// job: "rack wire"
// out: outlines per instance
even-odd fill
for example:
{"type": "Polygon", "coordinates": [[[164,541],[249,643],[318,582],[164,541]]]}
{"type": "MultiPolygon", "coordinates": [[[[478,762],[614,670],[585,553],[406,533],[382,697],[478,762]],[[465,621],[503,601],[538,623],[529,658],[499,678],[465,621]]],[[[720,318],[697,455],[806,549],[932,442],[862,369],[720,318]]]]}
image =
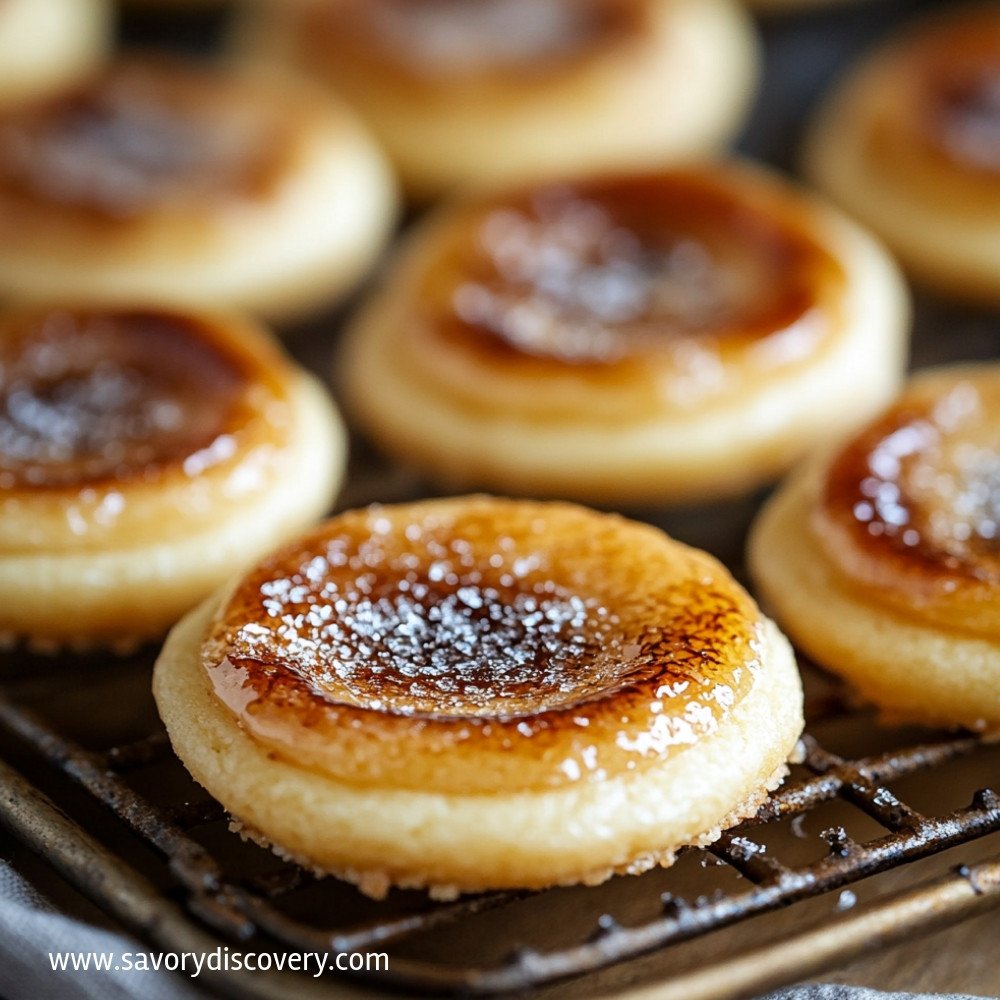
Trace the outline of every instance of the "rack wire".
{"type": "MultiPolygon", "coordinates": [[[[3,764],[0,820],[36,851],[48,855],[69,880],[145,939],[165,949],[209,951],[224,943],[235,948],[390,954],[389,971],[356,973],[382,989],[439,995],[490,996],[524,992],[615,965],[847,887],[859,881],[1000,831],[1000,794],[993,788],[979,788],[964,807],[931,812],[917,810],[890,788],[900,780],[991,749],[973,735],[954,735],[854,758],[833,753],[808,731],[801,741],[802,763],[795,776],[765,802],[756,815],[702,851],[738,876],[729,890],[709,888],[688,897],[661,888],[661,879],[634,877],[635,893],[652,895],[653,916],[625,924],[593,889],[598,906],[592,923],[573,942],[543,948],[512,931],[505,954],[488,961],[444,960],[411,942],[425,943],[454,925],[517,906],[527,895],[544,907],[546,893],[488,893],[437,905],[425,900],[402,911],[355,898],[356,917],[341,903],[335,924],[293,905],[302,891],[323,892],[314,876],[291,864],[247,865],[246,857],[267,852],[247,847],[225,830],[226,814],[185,776],[158,724],[134,740],[89,750],[44,716],[46,683],[28,670],[29,699],[15,696],[26,683],[15,679],[0,696],[0,729],[66,781],[85,790],[161,858],[167,888],[148,887],[135,898],[144,879],[78,824],[54,808],[37,787],[3,764]],[[806,817],[837,800],[875,823],[871,836],[853,840],[843,824],[823,829],[824,854],[801,865],[783,859],[767,847],[767,829],[806,817]]],[[[659,985],[657,996],[736,997],[801,977],[864,950],[1000,905],[1000,856],[919,885],[857,913],[834,914],[821,925],[659,985]]],[[[281,997],[290,980],[225,975],[215,985],[234,995],[281,997]]],[[[296,979],[294,988],[298,996],[306,980],[296,979]]]]}

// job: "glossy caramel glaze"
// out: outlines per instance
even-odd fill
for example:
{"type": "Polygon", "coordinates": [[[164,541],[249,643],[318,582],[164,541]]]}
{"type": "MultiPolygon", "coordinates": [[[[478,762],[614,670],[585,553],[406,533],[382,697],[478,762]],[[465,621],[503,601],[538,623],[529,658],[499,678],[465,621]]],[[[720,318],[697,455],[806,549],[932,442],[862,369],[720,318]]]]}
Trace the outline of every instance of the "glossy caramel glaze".
{"type": "Polygon", "coordinates": [[[671,541],[654,529],[568,505],[467,498],[348,512],[268,560],[244,579],[220,610],[203,650],[203,663],[217,695],[249,735],[284,759],[356,785],[462,793],[493,793],[552,787],[642,767],[711,734],[751,687],[761,654],[760,617],[750,598],[712,558],[671,541]]]}
{"type": "Polygon", "coordinates": [[[9,313],[0,318],[0,550],[82,543],[88,535],[104,537],[120,528],[134,544],[151,529],[162,537],[169,523],[210,516],[214,493],[224,494],[231,505],[260,488],[274,454],[288,434],[288,366],[274,348],[247,324],[165,311],[51,308],[9,313]]]}
{"type": "Polygon", "coordinates": [[[915,380],[898,404],[840,451],[827,474],[816,526],[828,555],[849,581],[871,592],[873,599],[945,627],[964,629],[995,638],[1000,634],[1000,366],[936,371],[915,380]]]}
{"type": "Polygon", "coordinates": [[[167,209],[196,211],[215,210],[228,200],[265,199],[273,190],[296,143],[289,113],[234,78],[160,57],[121,61],[87,82],[57,96],[12,109],[0,116],[0,201],[37,211],[41,207],[85,215],[89,218],[121,221],[167,209]]]}
{"type": "Polygon", "coordinates": [[[737,392],[741,381],[754,384],[768,372],[816,357],[837,330],[845,281],[843,270],[816,232],[816,219],[799,198],[748,171],[720,167],[542,186],[472,203],[439,227],[436,244],[414,263],[413,312],[402,320],[415,371],[425,370],[428,378],[452,381],[458,395],[478,390],[483,380],[469,384],[468,368],[532,381],[538,406],[547,402],[536,386],[568,374],[609,391],[624,387],[623,406],[690,409],[704,398],[737,392]],[[464,367],[453,374],[449,365],[457,358],[464,367]]]}
{"type": "Polygon", "coordinates": [[[338,3],[315,2],[304,5],[295,25],[296,47],[309,66],[339,77],[382,73],[421,86],[451,85],[456,78],[502,78],[508,83],[543,79],[548,74],[566,71],[576,63],[638,36],[644,24],[643,4],[634,0],[403,0],[344,0],[338,3]]]}

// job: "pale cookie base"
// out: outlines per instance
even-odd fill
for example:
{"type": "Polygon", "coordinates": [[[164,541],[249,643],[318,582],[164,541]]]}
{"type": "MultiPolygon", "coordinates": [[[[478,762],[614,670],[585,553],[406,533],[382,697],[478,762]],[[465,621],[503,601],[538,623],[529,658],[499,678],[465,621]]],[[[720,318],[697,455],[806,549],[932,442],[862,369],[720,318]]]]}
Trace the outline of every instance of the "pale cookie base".
{"type": "Polygon", "coordinates": [[[933,725],[959,725],[983,731],[1000,730],[1000,643],[926,625],[850,592],[848,584],[835,572],[809,525],[819,499],[825,462],[817,460],[794,475],[765,507],[751,533],[748,552],[749,566],[762,600],[798,646],[820,665],[848,679],[866,700],[875,704],[893,721],[912,721],[933,725]]]}
{"type": "MultiPolygon", "coordinates": [[[[831,334],[831,345],[732,394],[721,394],[691,409],[654,411],[645,419],[607,420],[592,387],[580,386],[576,413],[558,416],[466,404],[456,391],[413,369],[398,346],[411,319],[406,261],[348,331],[339,365],[348,406],[373,440],[403,463],[417,467],[451,491],[482,489],[526,495],[565,497],[598,503],[682,502],[738,495],[773,479],[816,443],[836,439],[878,413],[897,392],[903,375],[909,320],[909,298],[901,277],[881,247],[843,217],[817,208],[817,226],[846,272],[847,291],[842,311],[843,327],[831,334]]],[[[548,386],[539,379],[538,394],[543,408],[548,386]]]]}
{"type": "MultiPolygon", "coordinates": [[[[363,276],[389,238],[397,212],[397,187],[383,155],[347,108],[319,96],[330,105],[327,117],[316,124],[303,153],[273,194],[265,200],[244,204],[222,200],[202,218],[138,219],[133,230],[124,225],[106,233],[99,227],[65,228],[40,240],[37,233],[15,234],[0,241],[0,292],[16,302],[68,301],[109,306],[135,303],[215,310],[222,308],[247,311],[279,323],[295,320],[339,299],[363,276]]],[[[309,87],[304,93],[314,102],[318,97],[309,87]]]]}
{"type": "Polygon", "coordinates": [[[169,636],[154,674],[154,693],[175,750],[195,779],[220,801],[247,835],[314,869],[344,876],[370,895],[382,896],[391,885],[427,887],[436,897],[495,888],[533,888],[603,880],[616,872],[641,871],[657,864],[669,864],[678,847],[714,840],[722,827],[753,812],[767,790],[779,783],[802,728],[801,689],[792,651],[775,626],[768,622],[762,669],[751,690],[714,734],[639,772],[542,791],[491,795],[449,794],[352,786],[282,760],[253,741],[219,702],[200,663],[199,649],[218,599],[212,600],[182,621],[169,636]]]}
{"type": "Polygon", "coordinates": [[[869,151],[868,115],[864,111],[883,86],[878,52],[849,77],[822,107],[808,136],[802,156],[804,172],[816,186],[882,238],[906,268],[921,283],[955,297],[994,304],[1000,303],[1000,276],[997,247],[1000,242],[1000,218],[988,208],[970,208],[967,196],[962,207],[955,211],[943,191],[933,201],[920,199],[896,179],[898,169],[919,170],[918,163],[880,164],[869,151]]]}
{"type": "Polygon", "coordinates": [[[110,0],[5,0],[0,6],[0,105],[8,105],[54,92],[80,79],[100,64],[110,51],[113,25],[113,12],[110,0]]]}
{"type": "Polygon", "coordinates": [[[217,522],[206,529],[157,544],[122,545],[108,550],[0,553],[0,633],[25,639],[30,649],[45,652],[107,648],[128,651],[144,640],[160,636],[188,610],[240,570],[326,514],[339,487],[346,458],[346,435],[325,389],[310,376],[301,375],[293,391],[294,416],[289,457],[278,480],[255,499],[230,510],[220,510],[217,522]]]}

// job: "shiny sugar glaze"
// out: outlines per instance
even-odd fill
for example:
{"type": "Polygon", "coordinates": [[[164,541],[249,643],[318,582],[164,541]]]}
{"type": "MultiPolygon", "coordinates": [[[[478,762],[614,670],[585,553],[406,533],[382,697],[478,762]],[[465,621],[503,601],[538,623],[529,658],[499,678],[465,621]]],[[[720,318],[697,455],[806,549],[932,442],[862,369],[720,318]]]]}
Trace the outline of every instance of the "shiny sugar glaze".
{"type": "Polygon", "coordinates": [[[239,84],[216,73],[161,58],[123,61],[71,91],[9,111],[0,116],[0,198],[33,206],[42,205],[106,220],[127,220],[160,210],[213,209],[228,199],[264,198],[272,191],[292,142],[287,123],[254,92],[242,93],[239,84]]]}
{"type": "Polygon", "coordinates": [[[320,65],[335,53],[351,64],[360,53],[369,60],[373,52],[381,56],[385,68],[422,82],[500,74],[507,78],[537,78],[639,34],[645,18],[639,0],[474,0],[351,0],[334,5],[314,4],[300,19],[299,45],[320,65]]]}
{"type": "Polygon", "coordinates": [[[370,509],[341,516],[252,571],[222,609],[204,648],[204,663],[217,695],[254,739],[292,762],[349,782],[384,787],[483,793],[549,787],[640,767],[710,734],[750,687],[759,654],[758,615],[751,601],[712,559],[672,542],[653,529],[567,505],[473,499],[370,509]],[[461,760],[447,754],[455,745],[462,745],[461,760]]]}
{"type": "Polygon", "coordinates": [[[700,373],[708,379],[723,361],[742,361],[767,370],[810,356],[836,327],[845,277],[839,264],[810,230],[816,222],[794,197],[736,171],[719,170],[715,175],[684,172],[600,179],[568,185],[547,185],[470,207],[455,235],[422,268],[419,284],[423,312],[412,324],[418,335],[486,364],[551,372],[638,367],[659,383],[659,369],[686,371],[696,354],[700,373]]]}
{"type": "Polygon", "coordinates": [[[920,617],[994,636],[1000,635],[1000,366],[945,371],[919,378],[892,409],[840,452],[826,477],[819,526],[830,555],[852,580],[872,589],[879,600],[895,604],[920,617]]]}
{"type": "Polygon", "coordinates": [[[233,440],[227,434],[243,427],[253,413],[249,397],[252,383],[265,377],[243,353],[219,341],[209,325],[178,315],[149,311],[111,312],[54,309],[23,314],[9,314],[0,325],[0,488],[7,492],[74,489],[103,483],[147,480],[172,467],[192,477],[231,457],[233,440]]]}

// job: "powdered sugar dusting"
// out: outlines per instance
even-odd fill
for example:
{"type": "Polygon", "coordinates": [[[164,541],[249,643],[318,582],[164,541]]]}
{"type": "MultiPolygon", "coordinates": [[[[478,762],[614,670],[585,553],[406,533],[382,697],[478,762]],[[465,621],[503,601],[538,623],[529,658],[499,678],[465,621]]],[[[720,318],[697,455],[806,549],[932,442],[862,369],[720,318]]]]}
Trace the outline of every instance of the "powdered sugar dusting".
{"type": "Polygon", "coordinates": [[[908,549],[933,549],[952,570],[964,565],[977,575],[1000,579],[1000,436],[993,410],[1000,398],[987,399],[972,381],[961,381],[934,401],[925,414],[902,422],[878,441],[868,457],[868,474],[858,486],[863,498],[854,505],[853,515],[872,536],[885,537],[908,549]]]}
{"type": "Polygon", "coordinates": [[[339,701],[408,714],[474,715],[515,714],[522,709],[534,711],[582,698],[617,677],[621,669],[621,637],[616,633],[617,617],[599,602],[547,580],[541,554],[500,549],[491,564],[478,566],[470,543],[458,536],[445,545],[410,524],[405,535],[409,552],[383,548],[376,517],[373,535],[354,550],[335,538],[323,555],[312,557],[295,574],[267,579],[259,586],[260,619],[238,628],[229,640],[229,658],[281,663],[305,677],[317,692],[339,701]]]}
{"type": "Polygon", "coordinates": [[[494,210],[481,227],[480,240],[500,280],[465,282],[456,289],[453,302],[456,314],[467,324],[484,327],[523,351],[569,362],[613,362],[635,348],[637,340],[650,339],[657,344],[680,330],[698,330],[718,323],[732,306],[706,245],[680,235],[657,246],[648,245],[632,230],[616,222],[609,210],[598,202],[578,197],[568,190],[551,188],[535,199],[532,213],[511,209],[494,210]]]}

